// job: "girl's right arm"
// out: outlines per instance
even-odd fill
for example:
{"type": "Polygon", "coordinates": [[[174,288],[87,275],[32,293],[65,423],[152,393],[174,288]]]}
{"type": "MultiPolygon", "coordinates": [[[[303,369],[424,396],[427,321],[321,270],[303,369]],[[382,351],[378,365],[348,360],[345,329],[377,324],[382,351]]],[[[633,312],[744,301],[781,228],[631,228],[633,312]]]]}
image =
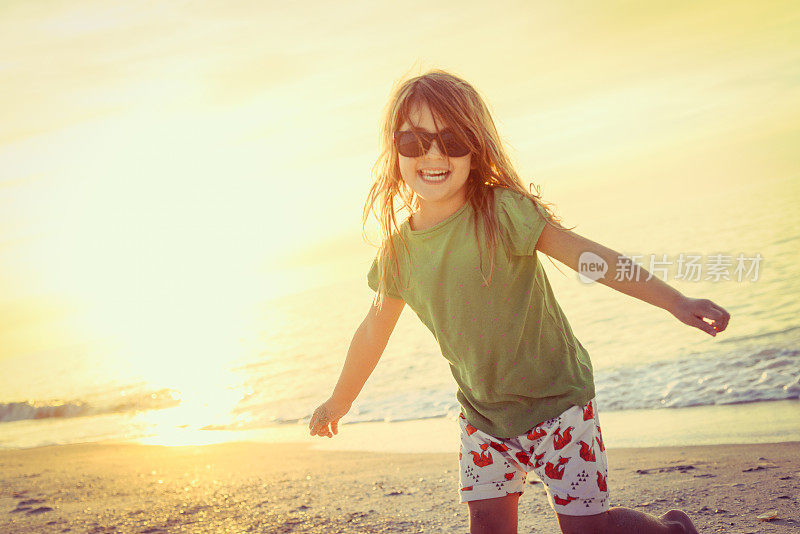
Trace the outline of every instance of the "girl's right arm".
{"type": "Polygon", "coordinates": [[[380,359],[405,304],[405,301],[385,295],[380,311],[373,303],[364,319],[353,336],[347,356],[337,384],[330,398],[316,409],[309,423],[310,435],[329,436],[338,433],[338,422],[348,411],[380,359]]]}

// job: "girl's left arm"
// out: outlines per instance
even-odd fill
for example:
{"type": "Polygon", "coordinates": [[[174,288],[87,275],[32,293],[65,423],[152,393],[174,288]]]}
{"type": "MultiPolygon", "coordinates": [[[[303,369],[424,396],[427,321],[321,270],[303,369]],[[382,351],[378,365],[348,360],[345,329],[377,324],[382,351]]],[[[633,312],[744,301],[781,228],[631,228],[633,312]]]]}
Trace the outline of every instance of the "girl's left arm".
{"type": "Polygon", "coordinates": [[[731,315],[720,306],[707,299],[696,299],[687,297],[636,264],[628,257],[568,230],[558,228],[547,223],[539,238],[536,249],[561,262],[579,273],[579,257],[585,252],[590,252],[600,257],[607,266],[607,271],[597,281],[616,290],[668,311],[683,323],[697,328],[713,336],[725,330],[731,315]],[[623,274],[617,276],[618,271],[623,274]]]}

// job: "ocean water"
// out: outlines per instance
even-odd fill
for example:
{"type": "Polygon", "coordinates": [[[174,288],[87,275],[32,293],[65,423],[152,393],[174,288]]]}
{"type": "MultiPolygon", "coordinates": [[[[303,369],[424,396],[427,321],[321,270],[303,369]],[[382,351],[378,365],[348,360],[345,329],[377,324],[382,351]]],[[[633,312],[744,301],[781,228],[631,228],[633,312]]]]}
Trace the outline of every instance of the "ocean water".
{"type": "MultiPolygon", "coordinates": [[[[800,439],[800,187],[798,77],[800,19],[794,2],[620,3],[618,11],[606,6],[520,3],[502,11],[452,5],[430,13],[430,25],[447,16],[451,40],[417,23],[397,24],[398,10],[381,4],[314,6],[323,16],[310,20],[303,6],[250,3],[243,9],[184,3],[141,5],[121,10],[88,0],[40,8],[28,2],[9,5],[0,21],[0,42],[15,53],[0,69],[4,91],[0,140],[0,449],[103,440],[146,440],[152,443],[183,444],[242,439],[304,439],[305,421],[334,388],[352,336],[373,299],[365,278],[375,251],[344,244],[359,218],[375,148],[374,128],[392,81],[412,66],[445,67],[464,74],[486,97],[523,179],[542,184],[544,196],[578,233],[634,258],[649,270],[648,254],[673,260],[683,255],[760,257],[757,279],[714,276],[677,281],[674,263],[659,276],[690,297],[711,299],[733,315],[728,330],[714,339],[652,306],[598,284],[583,284],[570,269],[539,256],[574,332],[591,356],[607,444],[618,446],[800,439]],[[283,269],[277,255],[321,236],[328,243],[300,254],[297,271],[283,269]],[[328,284],[275,298],[273,291],[310,278],[328,284]],[[377,34],[406,46],[364,48],[377,34]],[[178,33],[169,20],[186,21],[178,33]]],[[[457,411],[454,380],[430,332],[406,308],[374,373],[343,422],[356,436],[382,435],[372,446],[420,447],[392,436],[411,426],[430,434],[457,411]]]]}
{"type": "MultiPolygon", "coordinates": [[[[647,202],[648,196],[610,217],[574,202],[569,219],[581,222],[576,231],[626,254],[668,254],[691,253],[763,256],[758,272],[748,279],[676,281],[670,272],[661,277],[689,296],[708,298],[727,309],[732,317],[727,331],[714,338],[683,324],[666,312],[599,285],[581,283],[574,272],[560,264],[558,270],[540,253],[555,293],[575,332],[592,357],[599,406],[604,413],[667,414],[695,408],[712,415],[715,406],[730,419],[734,407],[780,401],[783,430],[775,439],[800,439],[800,372],[800,278],[797,264],[800,259],[800,212],[795,177],[775,177],[766,184],[741,183],[722,190],[699,194],[676,207],[647,202]]],[[[262,429],[297,428],[332,391],[345,358],[349,342],[368,307],[372,296],[365,279],[371,257],[365,257],[362,271],[341,283],[264,302],[258,329],[244,355],[219,365],[214,377],[196,376],[204,387],[191,393],[184,385],[192,382],[194,368],[185,367],[181,384],[122,373],[109,356],[116,349],[112,343],[5,359],[0,380],[0,448],[21,448],[62,443],[155,438],[182,429],[206,436],[209,441],[238,439],[262,429]]],[[[432,335],[406,307],[379,364],[342,424],[423,420],[456,416],[455,383],[432,335]]],[[[720,431],[710,423],[681,438],[685,444],[714,442],[720,431]]],[[[739,441],[758,440],[746,432],[727,433],[725,439],[739,441]]],[[[742,410],[743,417],[763,419],[756,410],[742,410]]],[[[742,419],[742,429],[759,422],[742,419]]]]}

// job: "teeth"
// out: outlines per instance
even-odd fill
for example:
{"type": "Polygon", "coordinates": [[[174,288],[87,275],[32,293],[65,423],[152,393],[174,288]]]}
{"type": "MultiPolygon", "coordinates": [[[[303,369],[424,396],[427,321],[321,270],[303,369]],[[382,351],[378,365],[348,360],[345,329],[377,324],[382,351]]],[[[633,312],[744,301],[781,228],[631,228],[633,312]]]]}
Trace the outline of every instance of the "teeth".
{"type": "Polygon", "coordinates": [[[437,172],[420,171],[419,173],[422,178],[427,181],[434,183],[444,182],[450,171],[435,171],[437,172]]]}

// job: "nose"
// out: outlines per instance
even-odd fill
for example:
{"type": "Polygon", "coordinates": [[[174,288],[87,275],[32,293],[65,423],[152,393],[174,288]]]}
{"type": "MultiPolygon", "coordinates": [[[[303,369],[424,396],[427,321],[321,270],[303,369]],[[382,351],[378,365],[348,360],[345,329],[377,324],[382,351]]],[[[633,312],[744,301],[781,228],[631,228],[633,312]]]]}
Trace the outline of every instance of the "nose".
{"type": "Polygon", "coordinates": [[[430,149],[428,151],[424,156],[424,157],[432,159],[441,158],[445,157],[445,154],[441,150],[438,139],[434,138],[431,143],[430,149]]]}

